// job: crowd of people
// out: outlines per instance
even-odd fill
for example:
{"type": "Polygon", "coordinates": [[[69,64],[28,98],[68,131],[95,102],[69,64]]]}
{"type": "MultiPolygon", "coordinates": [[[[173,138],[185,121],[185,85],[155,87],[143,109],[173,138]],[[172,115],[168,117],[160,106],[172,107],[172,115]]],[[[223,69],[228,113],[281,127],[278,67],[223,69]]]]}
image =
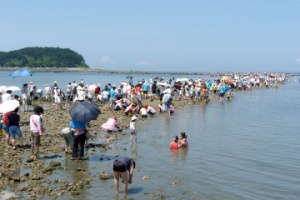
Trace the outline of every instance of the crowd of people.
{"type": "MultiPolygon", "coordinates": [[[[265,87],[276,86],[285,80],[284,76],[271,77],[265,78],[258,75],[250,77],[223,77],[214,80],[206,79],[193,79],[175,80],[174,77],[167,80],[160,78],[151,79],[148,81],[143,80],[134,85],[132,81],[122,80],[119,85],[105,84],[102,89],[100,84],[85,85],[83,79],[78,84],[74,81],[63,87],[59,87],[56,80],[51,87],[47,83],[44,89],[39,89],[31,82],[29,84],[23,84],[21,92],[21,98],[17,95],[12,95],[12,91],[0,91],[0,105],[6,101],[11,100],[20,101],[24,112],[29,111],[31,105],[33,113],[30,117],[29,122],[31,137],[31,157],[34,161],[39,158],[39,148],[41,144],[41,138],[45,131],[43,124],[43,118],[44,108],[35,103],[37,99],[45,101],[54,102],[56,110],[64,108],[68,111],[73,104],[87,101],[101,104],[103,111],[123,112],[129,119],[130,143],[137,142],[137,116],[144,118],[157,115],[157,112],[171,114],[175,111],[175,106],[174,101],[183,100],[187,100],[191,103],[198,101],[209,103],[212,96],[218,95],[219,101],[224,101],[225,97],[230,101],[232,97],[232,91],[239,90],[250,90],[254,87],[265,87]],[[143,102],[144,99],[157,100],[158,104],[156,108],[143,102]]],[[[87,139],[90,137],[89,132],[89,122],[80,122],[75,120],[71,120],[69,127],[64,128],[61,132],[66,144],[65,151],[72,154],[71,160],[84,158],[84,149],[87,144],[87,139]]],[[[6,144],[8,149],[23,148],[23,137],[19,122],[20,124],[19,106],[12,110],[1,115],[3,121],[2,125],[3,129],[6,133],[6,144]],[[18,137],[19,145],[16,143],[18,137]]],[[[116,193],[118,189],[119,176],[123,179],[123,186],[125,194],[127,193],[127,184],[131,183],[132,179],[135,162],[126,157],[120,156],[114,163],[113,170],[114,172],[116,193]]],[[[185,132],[181,132],[179,137],[175,135],[169,146],[171,149],[188,148],[187,136],[185,132]]],[[[99,127],[103,130],[110,132],[121,131],[116,115],[112,115],[108,120],[99,127]]]]}

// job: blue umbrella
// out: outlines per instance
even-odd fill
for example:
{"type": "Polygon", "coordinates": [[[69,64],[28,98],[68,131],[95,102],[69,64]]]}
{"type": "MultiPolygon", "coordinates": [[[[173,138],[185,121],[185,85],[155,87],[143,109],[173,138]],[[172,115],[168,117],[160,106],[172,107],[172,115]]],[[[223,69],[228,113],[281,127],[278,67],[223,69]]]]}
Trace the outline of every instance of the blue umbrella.
{"type": "Polygon", "coordinates": [[[20,77],[24,77],[31,76],[35,73],[30,70],[22,69],[20,69],[13,72],[14,73],[9,74],[9,77],[13,78],[20,77]]]}

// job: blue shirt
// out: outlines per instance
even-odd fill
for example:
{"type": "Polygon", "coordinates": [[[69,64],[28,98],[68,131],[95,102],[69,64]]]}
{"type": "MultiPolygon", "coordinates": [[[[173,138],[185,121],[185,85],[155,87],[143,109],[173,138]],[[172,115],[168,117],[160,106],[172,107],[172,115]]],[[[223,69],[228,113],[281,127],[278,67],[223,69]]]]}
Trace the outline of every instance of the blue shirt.
{"type": "Polygon", "coordinates": [[[83,130],[86,130],[86,124],[84,122],[80,122],[75,120],[72,120],[70,123],[70,128],[79,128],[83,130]]]}
{"type": "Polygon", "coordinates": [[[113,99],[115,98],[116,91],[115,90],[111,90],[110,93],[110,98],[113,99]]]}
{"type": "Polygon", "coordinates": [[[145,83],[142,85],[143,91],[148,91],[150,86],[148,86],[150,85],[145,83]]]}

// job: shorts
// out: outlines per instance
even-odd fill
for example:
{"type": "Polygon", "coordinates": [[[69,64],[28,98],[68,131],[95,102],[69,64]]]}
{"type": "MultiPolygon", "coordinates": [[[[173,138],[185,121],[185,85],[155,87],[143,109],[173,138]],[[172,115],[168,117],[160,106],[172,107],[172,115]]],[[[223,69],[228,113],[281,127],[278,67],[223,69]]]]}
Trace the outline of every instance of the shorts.
{"type": "Polygon", "coordinates": [[[23,105],[27,105],[27,96],[24,94],[22,94],[22,101],[23,105]]]}
{"type": "Polygon", "coordinates": [[[55,103],[60,103],[61,101],[61,100],[60,96],[55,96],[54,101],[55,99],[55,103]]]}
{"type": "Polygon", "coordinates": [[[170,111],[170,107],[171,103],[169,102],[165,102],[165,109],[168,113],[170,111]]]}
{"type": "Polygon", "coordinates": [[[9,133],[9,126],[7,126],[4,124],[3,123],[3,128],[8,135],[9,133]]]}
{"type": "Polygon", "coordinates": [[[115,160],[113,164],[113,171],[120,172],[125,172],[126,171],[126,167],[122,162],[115,160]]]}
{"type": "Polygon", "coordinates": [[[144,94],[148,94],[148,91],[143,91],[144,94]]]}
{"type": "Polygon", "coordinates": [[[130,130],[130,134],[132,135],[136,135],[136,130],[132,129],[134,130],[130,130]]]}
{"type": "Polygon", "coordinates": [[[10,126],[9,129],[9,133],[11,138],[16,139],[16,136],[17,134],[20,139],[22,137],[22,133],[20,127],[16,126],[10,126]]]}
{"type": "Polygon", "coordinates": [[[220,92],[219,97],[224,97],[225,93],[221,93],[220,92]]]}
{"type": "Polygon", "coordinates": [[[102,98],[102,103],[104,104],[108,104],[109,102],[108,98],[102,98]]]}
{"type": "Polygon", "coordinates": [[[66,146],[68,146],[72,148],[73,148],[74,144],[74,138],[72,134],[71,133],[71,132],[67,134],[62,134],[63,137],[65,141],[66,146]]]}

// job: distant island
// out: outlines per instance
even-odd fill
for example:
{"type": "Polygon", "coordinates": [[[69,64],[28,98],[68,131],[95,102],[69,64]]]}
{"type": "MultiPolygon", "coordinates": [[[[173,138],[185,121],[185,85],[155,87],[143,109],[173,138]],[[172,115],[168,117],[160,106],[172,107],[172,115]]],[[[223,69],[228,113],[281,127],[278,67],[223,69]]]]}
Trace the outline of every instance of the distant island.
{"type": "Polygon", "coordinates": [[[85,62],[83,56],[74,51],[67,48],[41,47],[30,47],[8,52],[0,52],[0,68],[14,67],[39,68],[75,68],[88,69],[89,67],[85,62]]]}

